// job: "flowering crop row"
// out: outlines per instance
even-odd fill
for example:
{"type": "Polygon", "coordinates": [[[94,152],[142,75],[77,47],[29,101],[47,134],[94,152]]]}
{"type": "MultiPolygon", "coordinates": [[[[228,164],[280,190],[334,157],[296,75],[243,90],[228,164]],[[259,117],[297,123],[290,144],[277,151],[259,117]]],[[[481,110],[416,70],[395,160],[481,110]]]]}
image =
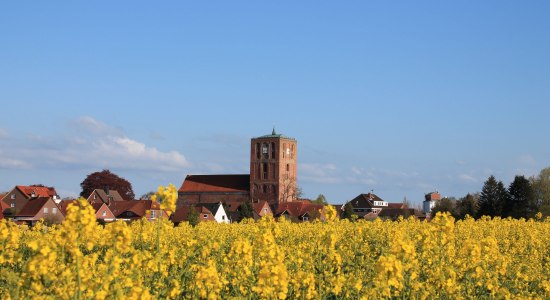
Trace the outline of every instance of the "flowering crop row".
{"type": "Polygon", "coordinates": [[[0,221],[0,299],[38,298],[62,299],[163,298],[175,299],[222,298],[290,298],[311,299],[334,298],[404,298],[411,299],[434,298],[550,298],[550,220],[469,219],[455,222],[449,215],[439,215],[430,222],[422,222],[412,219],[393,221],[354,222],[342,221],[313,222],[297,224],[268,218],[236,224],[202,223],[195,227],[184,224],[174,228],[166,219],[158,222],[139,221],[131,224],[118,222],[102,226],[97,224],[92,207],[81,201],[79,205],[70,207],[64,224],[49,228],[39,225],[32,228],[21,227],[4,220],[0,221]]]}

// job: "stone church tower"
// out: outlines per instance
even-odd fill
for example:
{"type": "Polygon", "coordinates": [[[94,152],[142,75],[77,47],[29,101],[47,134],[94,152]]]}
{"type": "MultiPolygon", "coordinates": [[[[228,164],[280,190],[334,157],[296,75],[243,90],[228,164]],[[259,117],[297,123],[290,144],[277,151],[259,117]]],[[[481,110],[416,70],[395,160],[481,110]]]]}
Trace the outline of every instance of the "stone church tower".
{"type": "Polygon", "coordinates": [[[295,201],[297,166],[297,141],[293,138],[278,134],[273,130],[272,134],[254,138],[251,139],[250,180],[250,195],[253,202],[264,200],[271,204],[295,201]]]}

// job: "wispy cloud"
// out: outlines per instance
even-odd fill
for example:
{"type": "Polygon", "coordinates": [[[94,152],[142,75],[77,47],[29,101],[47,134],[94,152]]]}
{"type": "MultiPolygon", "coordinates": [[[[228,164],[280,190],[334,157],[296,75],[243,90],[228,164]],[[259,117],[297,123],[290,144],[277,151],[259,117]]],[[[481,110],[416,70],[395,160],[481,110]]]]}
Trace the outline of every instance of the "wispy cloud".
{"type": "Polygon", "coordinates": [[[0,139],[6,138],[9,137],[8,131],[6,129],[0,128],[0,139]]]}
{"type": "Polygon", "coordinates": [[[12,140],[8,143],[4,142],[2,146],[5,151],[0,162],[0,168],[28,168],[37,167],[60,168],[114,168],[132,170],[159,171],[178,171],[190,165],[184,155],[176,151],[163,151],[126,136],[122,130],[115,128],[90,117],[82,117],[69,123],[74,132],[61,136],[51,137],[31,136],[12,140]]]}
{"type": "Polygon", "coordinates": [[[467,174],[460,174],[457,176],[459,180],[464,182],[471,183],[478,183],[479,181],[479,180],[472,176],[467,174]]]}

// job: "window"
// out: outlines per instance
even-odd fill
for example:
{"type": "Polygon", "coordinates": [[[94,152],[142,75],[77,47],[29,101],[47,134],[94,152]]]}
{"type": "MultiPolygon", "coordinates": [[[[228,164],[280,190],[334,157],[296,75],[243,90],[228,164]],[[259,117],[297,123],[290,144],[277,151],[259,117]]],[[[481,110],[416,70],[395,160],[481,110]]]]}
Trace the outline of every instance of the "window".
{"type": "Polygon", "coordinates": [[[93,197],[94,201],[97,197],[96,194],[94,194],[93,197]]]}
{"type": "Polygon", "coordinates": [[[16,195],[15,194],[11,194],[11,198],[12,200],[16,198],[16,195]]]}
{"type": "Polygon", "coordinates": [[[267,193],[267,185],[263,185],[263,192],[264,194],[267,193]]]}
{"type": "Polygon", "coordinates": [[[291,159],[294,159],[294,145],[291,145],[290,156],[291,154],[291,159]]]}
{"type": "Polygon", "coordinates": [[[262,179],[267,179],[268,175],[268,165],[267,163],[263,163],[262,166],[263,170],[261,171],[263,171],[262,175],[262,179]]]}
{"type": "Polygon", "coordinates": [[[103,210],[102,215],[104,218],[106,215],[106,210],[103,210]]]}
{"type": "Polygon", "coordinates": [[[44,214],[48,214],[48,208],[46,207],[44,207],[44,214]]]}
{"type": "Polygon", "coordinates": [[[271,158],[274,159],[275,159],[276,155],[276,151],[275,144],[273,141],[271,144],[271,158]]]}
{"type": "Polygon", "coordinates": [[[208,217],[207,213],[206,215],[205,213],[203,216],[204,219],[207,219],[208,217]]]}
{"type": "Polygon", "coordinates": [[[285,158],[285,154],[286,150],[285,151],[286,147],[286,144],[283,144],[283,148],[282,157],[285,158]]]}
{"type": "Polygon", "coordinates": [[[225,220],[225,216],[223,214],[222,216],[222,220],[225,220]]]}
{"type": "Polygon", "coordinates": [[[268,159],[269,157],[268,149],[268,145],[267,143],[263,143],[262,148],[262,155],[264,159],[268,159]]]}
{"type": "Polygon", "coordinates": [[[267,212],[267,208],[263,208],[263,210],[266,214],[267,212]]]}
{"type": "Polygon", "coordinates": [[[52,208],[52,212],[53,214],[57,214],[57,208],[52,208]]]}
{"type": "Polygon", "coordinates": [[[261,170],[261,166],[263,165],[259,164],[257,166],[257,177],[255,178],[259,179],[261,178],[261,174],[262,174],[261,170]]]}
{"type": "Polygon", "coordinates": [[[156,218],[156,212],[157,211],[153,210],[151,212],[151,218],[156,218]]]}
{"type": "Polygon", "coordinates": [[[286,171],[289,172],[290,171],[290,167],[289,164],[286,164],[286,171]]]}
{"type": "Polygon", "coordinates": [[[15,203],[11,203],[10,206],[12,208],[16,207],[15,206],[15,203]]]}
{"type": "Polygon", "coordinates": [[[261,157],[260,147],[260,143],[256,143],[256,155],[257,159],[260,159],[261,157]]]}

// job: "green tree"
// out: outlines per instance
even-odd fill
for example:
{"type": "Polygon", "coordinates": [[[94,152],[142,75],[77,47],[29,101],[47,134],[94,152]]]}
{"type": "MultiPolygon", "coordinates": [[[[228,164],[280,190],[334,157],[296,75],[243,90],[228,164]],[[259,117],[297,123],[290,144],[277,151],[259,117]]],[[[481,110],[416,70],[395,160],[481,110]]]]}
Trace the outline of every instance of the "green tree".
{"type": "Polygon", "coordinates": [[[534,217],[537,208],[536,203],[535,193],[532,186],[528,179],[523,176],[515,176],[514,181],[510,185],[508,189],[509,197],[507,197],[503,210],[503,216],[510,216],[515,218],[519,218],[523,217],[525,218],[534,217]]]}
{"type": "Polygon", "coordinates": [[[341,216],[342,219],[347,219],[351,221],[353,221],[357,219],[358,217],[353,210],[351,203],[348,203],[344,204],[344,210],[341,216]]]}
{"type": "Polygon", "coordinates": [[[502,208],[504,204],[507,200],[508,194],[506,189],[501,181],[497,181],[493,175],[491,175],[484,184],[480,197],[478,204],[479,206],[478,213],[478,217],[484,216],[484,215],[493,217],[502,215],[502,208]]]}
{"type": "Polygon", "coordinates": [[[239,215],[239,221],[244,219],[247,218],[253,218],[254,216],[253,207],[250,201],[246,201],[240,205],[237,209],[237,211],[239,215]]]}
{"type": "Polygon", "coordinates": [[[480,196],[468,193],[465,197],[457,201],[455,209],[455,218],[459,219],[463,219],[468,215],[474,218],[477,214],[478,208],[478,202],[477,198],[480,196]]]}
{"type": "Polygon", "coordinates": [[[319,194],[317,198],[316,199],[311,202],[313,203],[327,205],[328,203],[325,196],[323,194],[319,194]]]}
{"type": "Polygon", "coordinates": [[[535,200],[534,209],[541,212],[545,216],[550,216],[550,166],[540,171],[539,176],[530,178],[533,189],[535,196],[535,200]]]}
{"type": "Polygon", "coordinates": [[[455,201],[449,198],[445,197],[438,201],[431,211],[431,216],[433,217],[439,212],[448,212],[454,215],[455,207],[456,206],[455,201]]]}
{"type": "Polygon", "coordinates": [[[190,225],[194,226],[198,225],[200,217],[200,215],[198,211],[196,210],[194,206],[191,206],[188,215],[188,221],[190,225]]]}

